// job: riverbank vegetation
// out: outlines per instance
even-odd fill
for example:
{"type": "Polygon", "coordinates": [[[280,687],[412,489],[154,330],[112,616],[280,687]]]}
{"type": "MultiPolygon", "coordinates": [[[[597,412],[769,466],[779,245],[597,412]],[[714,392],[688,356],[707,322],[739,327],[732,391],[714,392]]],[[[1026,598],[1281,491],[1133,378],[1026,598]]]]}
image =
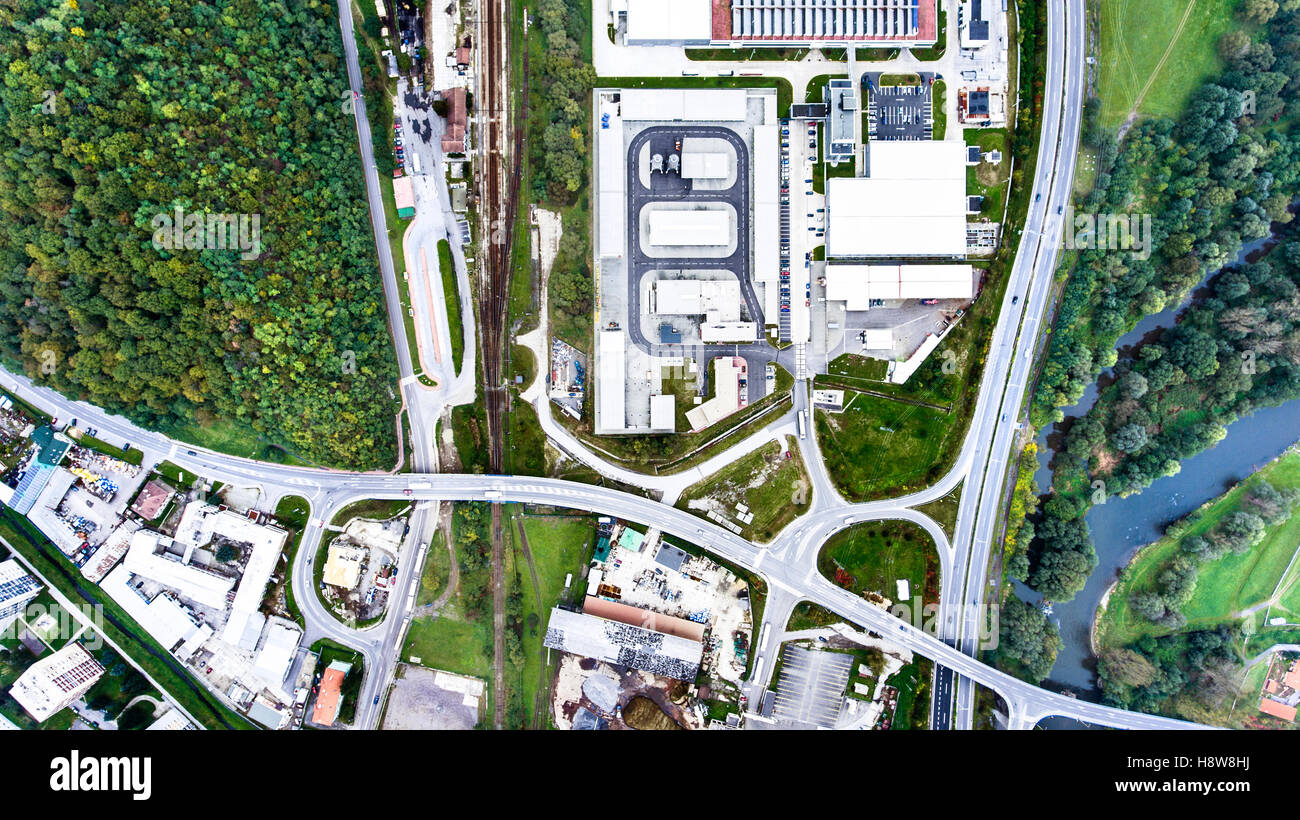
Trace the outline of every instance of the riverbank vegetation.
{"type": "Polygon", "coordinates": [[[1180,461],[1220,441],[1231,421],[1253,410],[1300,396],[1300,247],[1294,225],[1284,229],[1279,246],[1262,262],[1227,267],[1211,279],[1206,296],[1180,316],[1177,325],[1118,361],[1116,340],[1143,317],[1180,302],[1206,272],[1226,265],[1248,241],[1268,236],[1270,222],[1288,222],[1300,175],[1300,146],[1288,108],[1300,100],[1300,3],[1287,3],[1267,26],[1232,36],[1224,74],[1194,91],[1180,120],[1147,120],[1130,131],[1121,148],[1101,125],[1095,100],[1086,112],[1085,138],[1099,156],[1096,185],[1083,204],[1087,214],[1112,214],[1091,228],[1075,219],[1078,264],[1065,286],[1049,350],[1032,403],[1031,421],[1038,426],[1063,417],[1059,408],[1076,402],[1103,367],[1114,367],[1115,378],[1088,413],[1071,426],[1054,467],[1052,492],[1036,530],[1028,583],[1046,597],[1058,601],[1071,599],[1082,587],[1097,562],[1084,517],[1091,505],[1111,495],[1132,493],[1179,469],[1180,461]],[[1122,217],[1137,241],[1127,247],[1114,227],[1122,217]]]}
{"type": "Polygon", "coordinates": [[[1272,616],[1282,616],[1289,622],[1300,621],[1300,568],[1296,561],[1300,532],[1300,518],[1293,515],[1300,493],[1300,450],[1293,448],[1237,486],[1167,528],[1165,537],[1141,550],[1122,574],[1097,622],[1097,640],[1106,647],[1124,647],[1148,636],[1160,636],[1186,628],[1212,628],[1224,623],[1248,623],[1250,632],[1261,630],[1272,616]]]}

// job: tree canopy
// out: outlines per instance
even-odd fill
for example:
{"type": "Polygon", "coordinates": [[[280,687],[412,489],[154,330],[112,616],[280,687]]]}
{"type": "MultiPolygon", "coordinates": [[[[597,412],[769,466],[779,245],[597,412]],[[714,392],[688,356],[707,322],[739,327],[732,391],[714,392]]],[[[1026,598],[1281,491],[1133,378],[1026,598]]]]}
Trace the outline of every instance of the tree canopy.
{"type": "Polygon", "coordinates": [[[319,0],[220,0],[198,4],[16,0],[0,8],[0,22],[9,33],[0,43],[7,74],[0,92],[0,206],[7,225],[0,242],[0,362],[51,387],[158,429],[229,421],[314,461],[354,468],[392,466],[395,451],[396,371],[366,204],[334,4],[319,0]],[[177,213],[231,216],[260,225],[260,246],[255,254],[232,249],[156,247],[156,219],[177,213]]]}

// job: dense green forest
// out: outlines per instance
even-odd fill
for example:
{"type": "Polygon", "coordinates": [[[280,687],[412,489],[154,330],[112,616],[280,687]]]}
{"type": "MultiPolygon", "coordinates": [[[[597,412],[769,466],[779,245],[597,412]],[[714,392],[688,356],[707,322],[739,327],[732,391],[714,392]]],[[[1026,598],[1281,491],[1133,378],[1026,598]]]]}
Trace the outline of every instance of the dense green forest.
{"type": "Polygon", "coordinates": [[[555,310],[556,333],[573,340],[586,338],[590,331],[593,292],[587,183],[589,176],[588,157],[591,92],[597,78],[582,45],[591,34],[590,5],[586,0],[540,0],[534,20],[544,47],[534,38],[530,48],[529,74],[531,109],[528,124],[529,162],[533,201],[562,212],[563,227],[558,254],[549,277],[549,297],[555,310]]]}
{"type": "Polygon", "coordinates": [[[1211,295],[1182,314],[1177,326],[1120,363],[1115,348],[1116,339],[1146,315],[1177,303],[1209,272],[1234,259],[1245,241],[1267,236],[1270,221],[1289,222],[1288,206],[1300,191],[1300,140],[1294,128],[1300,99],[1300,2],[1290,2],[1253,41],[1241,31],[1229,32],[1220,45],[1227,71],[1195,92],[1180,121],[1152,120],[1133,128],[1120,148],[1095,126],[1096,106],[1090,104],[1088,136],[1099,152],[1098,183],[1085,204],[1088,213],[1149,213],[1152,217],[1152,255],[1102,249],[1082,251],[1067,284],[1032,410],[1037,425],[1060,417],[1058,407],[1076,401],[1101,368],[1114,365],[1116,378],[1089,413],[1072,425],[1054,465],[1053,490],[1037,529],[1029,584],[1051,600],[1069,600],[1081,589],[1097,560],[1083,517],[1099,495],[1132,493],[1179,469],[1179,462],[1219,441],[1232,420],[1257,408],[1300,396],[1300,244],[1287,240],[1257,265],[1231,266],[1210,280],[1211,295]]]}
{"type": "Polygon", "coordinates": [[[365,200],[335,6],[321,0],[223,0],[194,4],[12,0],[0,6],[6,79],[0,93],[0,202],[6,225],[0,236],[0,361],[60,390],[159,429],[228,423],[246,429],[248,437],[279,442],[308,460],[355,468],[391,467],[395,453],[396,369],[365,200]],[[197,248],[158,248],[154,234],[158,217],[184,213],[258,218],[260,248],[214,250],[211,236],[197,248]]]}
{"type": "Polygon", "coordinates": [[[1168,710],[1192,720],[1212,724],[1222,724],[1226,719],[1226,707],[1237,691],[1240,666],[1234,640],[1237,636],[1226,625],[1215,628],[1159,637],[1145,636],[1130,647],[1105,650],[1098,660],[1098,675],[1105,702],[1128,709],[1147,712],[1168,710]]]}

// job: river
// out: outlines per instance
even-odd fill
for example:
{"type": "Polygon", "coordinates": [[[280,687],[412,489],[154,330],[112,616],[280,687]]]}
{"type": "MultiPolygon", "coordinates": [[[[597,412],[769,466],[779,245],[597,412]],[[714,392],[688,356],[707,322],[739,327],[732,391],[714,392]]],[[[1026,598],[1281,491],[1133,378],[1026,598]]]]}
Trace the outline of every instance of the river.
{"type": "MultiPolygon", "coordinates": [[[[1159,538],[1167,524],[1192,511],[1273,459],[1300,438],[1300,402],[1294,401],[1280,406],[1259,410],[1229,426],[1226,438],[1214,447],[1182,462],[1179,474],[1160,479],[1138,494],[1094,506],[1086,516],[1099,562],[1083,590],[1070,602],[1055,604],[1051,619],[1060,629],[1063,644],[1049,682],[1072,689],[1087,699],[1096,699],[1095,659],[1090,646],[1090,628],[1100,600],[1137,548],[1159,538]]],[[[1065,419],[1040,431],[1037,438],[1039,466],[1035,476],[1040,490],[1048,490],[1052,482],[1050,464],[1070,423],[1088,411],[1098,398],[1098,384],[1107,385],[1113,377],[1111,368],[1104,369],[1097,382],[1090,385],[1076,405],[1064,409],[1065,419]]],[[[1211,274],[1197,286],[1183,303],[1146,318],[1116,343],[1122,359],[1140,342],[1154,338],[1162,329],[1173,326],[1179,313],[1200,295],[1211,274]]],[[[1247,244],[1233,264],[1257,259],[1276,242],[1271,236],[1247,244]]],[[[1015,590],[1024,599],[1036,604],[1042,597],[1019,582],[1015,590]]]]}

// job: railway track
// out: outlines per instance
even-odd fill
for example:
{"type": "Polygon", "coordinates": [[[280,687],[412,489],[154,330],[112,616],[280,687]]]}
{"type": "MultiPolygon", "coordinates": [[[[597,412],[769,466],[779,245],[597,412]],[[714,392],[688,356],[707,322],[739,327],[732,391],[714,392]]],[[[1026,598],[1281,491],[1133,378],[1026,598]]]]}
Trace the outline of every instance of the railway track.
{"type": "MultiPolygon", "coordinates": [[[[485,70],[479,76],[479,99],[486,101],[486,138],[483,142],[483,190],[480,200],[492,217],[482,222],[489,226],[481,240],[487,247],[480,257],[487,260],[480,278],[480,327],[490,472],[504,475],[510,398],[505,378],[506,327],[513,243],[522,173],[523,128],[528,104],[527,61],[526,49],[519,83],[524,115],[516,117],[511,109],[513,81],[509,59],[510,37],[509,26],[514,16],[514,0],[485,0],[482,11],[485,70]]],[[[492,575],[494,610],[494,727],[504,729],[505,693],[505,589],[504,552],[506,535],[500,505],[492,505],[492,575]]]]}

